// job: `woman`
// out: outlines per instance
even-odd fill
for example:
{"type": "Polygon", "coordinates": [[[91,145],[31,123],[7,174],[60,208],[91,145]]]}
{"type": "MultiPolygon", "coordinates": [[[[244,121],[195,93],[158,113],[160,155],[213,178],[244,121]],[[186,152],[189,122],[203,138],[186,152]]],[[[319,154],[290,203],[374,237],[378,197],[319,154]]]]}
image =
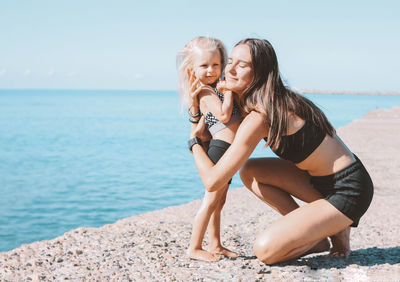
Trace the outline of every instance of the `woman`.
{"type": "MultiPolygon", "coordinates": [[[[331,255],[347,257],[350,252],[350,226],[356,227],[360,218],[366,211],[372,199],[373,191],[373,184],[367,172],[360,161],[342,142],[336,135],[333,128],[324,115],[312,102],[285,87],[280,77],[277,60],[274,50],[268,41],[257,39],[246,39],[239,42],[232,52],[225,70],[226,81],[225,87],[239,95],[242,108],[245,116],[230,147],[215,165],[208,157],[203,147],[201,138],[204,128],[203,122],[192,128],[189,144],[197,167],[206,189],[211,192],[219,189],[242,167],[240,174],[244,185],[258,197],[284,216],[272,224],[258,235],[254,247],[255,254],[264,263],[271,264],[288,260],[308,253],[329,250],[329,241],[325,238],[330,237],[332,244],[331,255]],[[260,158],[247,160],[261,139],[265,139],[268,146],[282,158],[260,158]],[[308,203],[300,208],[291,196],[308,203]]],[[[191,95],[196,95],[197,90],[193,90],[191,95]]]]}

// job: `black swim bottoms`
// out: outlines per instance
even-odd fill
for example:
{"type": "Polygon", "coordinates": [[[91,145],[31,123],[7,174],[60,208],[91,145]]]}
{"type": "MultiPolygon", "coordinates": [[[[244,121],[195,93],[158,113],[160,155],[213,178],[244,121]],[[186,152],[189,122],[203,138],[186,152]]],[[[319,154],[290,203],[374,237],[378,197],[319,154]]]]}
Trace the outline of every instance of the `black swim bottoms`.
{"type": "MultiPolygon", "coordinates": [[[[207,153],[207,154],[214,164],[218,162],[218,161],[226,151],[229,148],[230,144],[222,140],[216,139],[211,139],[207,153]]],[[[232,179],[229,179],[231,180],[227,183],[230,184],[231,184],[232,179]]]]}
{"type": "Polygon", "coordinates": [[[361,216],[367,211],[372,199],[374,190],[372,181],[367,171],[357,156],[354,155],[357,161],[340,171],[331,175],[323,176],[311,176],[311,183],[315,189],[317,189],[324,196],[327,201],[353,221],[352,227],[357,227],[361,216]]]}

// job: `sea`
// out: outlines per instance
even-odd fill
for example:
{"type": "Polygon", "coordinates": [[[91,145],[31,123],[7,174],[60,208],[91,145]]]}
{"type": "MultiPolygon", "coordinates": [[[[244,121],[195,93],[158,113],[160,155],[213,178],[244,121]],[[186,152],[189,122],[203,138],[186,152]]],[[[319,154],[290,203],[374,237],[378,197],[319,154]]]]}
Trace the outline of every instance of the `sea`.
{"type": "MultiPolygon", "coordinates": [[[[104,90],[0,90],[0,251],[7,251],[34,241],[51,239],[77,227],[97,227],[114,222],[119,219],[201,198],[205,190],[187,147],[190,125],[186,112],[182,110],[176,91],[126,91],[104,90]]],[[[400,96],[370,95],[310,94],[306,96],[322,109],[336,128],[343,126],[376,109],[387,109],[400,104],[400,96]]],[[[252,156],[272,156],[270,149],[263,149],[263,140],[256,149],[252,156]]],[[[240,178],[235,174],[231,190],[242,186],[240,178]]]]}

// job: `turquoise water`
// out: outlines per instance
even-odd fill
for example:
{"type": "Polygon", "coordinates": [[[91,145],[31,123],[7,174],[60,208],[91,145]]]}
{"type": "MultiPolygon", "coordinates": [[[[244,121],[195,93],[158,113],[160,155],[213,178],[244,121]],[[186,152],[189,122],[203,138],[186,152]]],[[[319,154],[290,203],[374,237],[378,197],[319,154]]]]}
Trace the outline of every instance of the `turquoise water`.
{"type": "MultiPolygon", "coordinates": [[[[189,126],[186,115],[181,112],[177,94],[173,91],[86,91],[22,90],[16,91],[0,90],[0,251],[6,251],[30,242],[56,237],[71,229],[82,226],[100,226],[122,218],[172,205],[180,204],[202,197],[204,189],[186,144],[189,133],[189,126]]],[[[307,96],[323,109],[336,128],[340,127],[376,108],[389,108],[400,103],[400,96],[344,95],[313,95],[307,96]]],[[[262,149],[260,145],[254,155],[264,156],[272,153],[262,149]]],[[[241,187],[240,178],[234,176],[232,187],[241,187]]]]}

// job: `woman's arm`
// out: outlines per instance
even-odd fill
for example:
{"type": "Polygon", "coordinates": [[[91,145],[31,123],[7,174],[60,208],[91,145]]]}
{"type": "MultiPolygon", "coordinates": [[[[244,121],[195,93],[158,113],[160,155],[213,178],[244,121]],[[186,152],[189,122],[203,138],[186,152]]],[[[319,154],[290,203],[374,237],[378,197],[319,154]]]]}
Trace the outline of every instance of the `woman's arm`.
{"type": "MultiPolygon", "coordinates": [[[[214,165],[212,161],[210,160],[203,147],[197,144],[192,147],[193,156],[200,175],[207,191],[212,192],[222,188],[244,164],[250,156],[261,139],[267,135],[268,129],[265,121],[265,117],[261,114],[256,112],[251,112],[242,122],[237,132],[234,140],[232,144],[218,162],[214,165]]],[[[199,128],[192,130],[191,138],[198,137],[203,125],[199,124],[199,128]]]]}

